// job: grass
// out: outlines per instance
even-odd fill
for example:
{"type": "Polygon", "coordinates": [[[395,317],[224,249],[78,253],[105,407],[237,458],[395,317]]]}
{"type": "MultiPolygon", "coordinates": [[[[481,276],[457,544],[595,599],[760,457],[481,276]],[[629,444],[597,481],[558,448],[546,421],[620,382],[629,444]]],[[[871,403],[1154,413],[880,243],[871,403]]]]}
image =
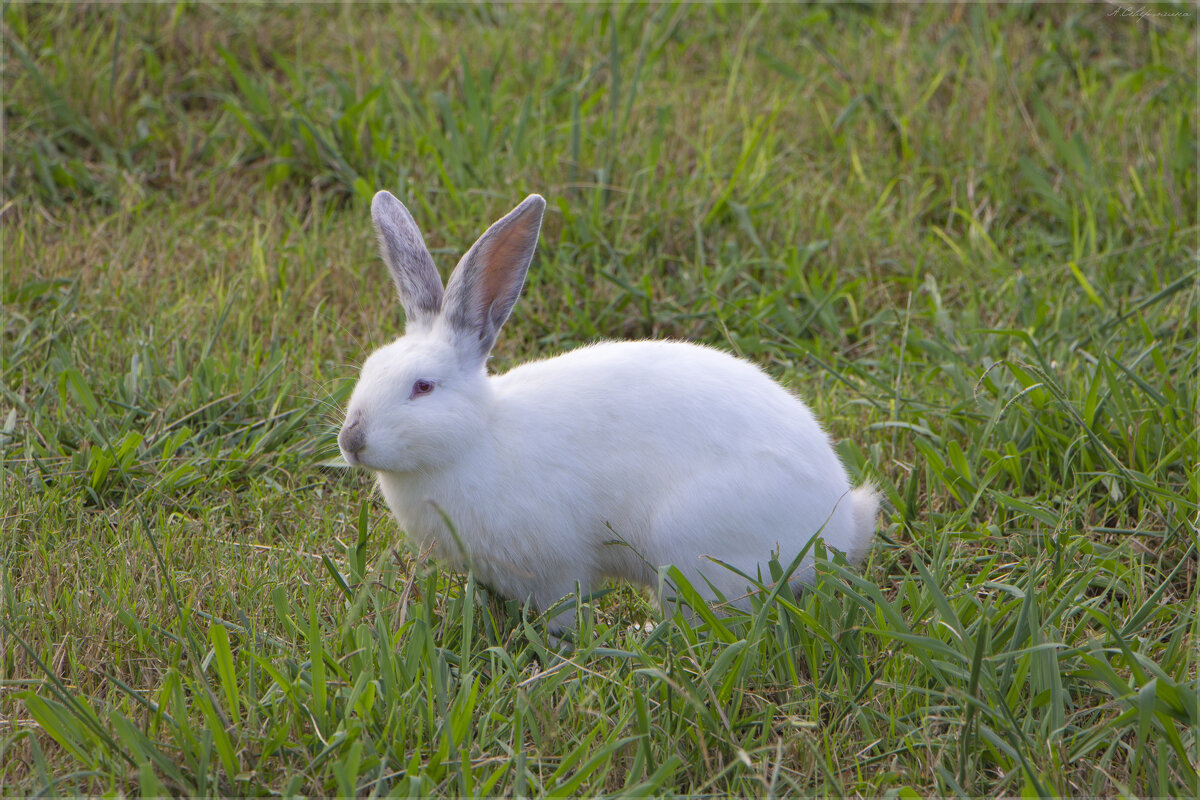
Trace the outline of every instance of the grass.
{"type": "Polygon", "coordinates": [[[1200,486],[1195,8],[1165,4],[1150,17],[1109,16],[1109,6],[658,5],[654,6],[257,6],[190,4],[163,7],[6,5],[2,12],[4,115],[0,348],[0,787],[17,794],[876,795],[1193,795],[1200,790],[1197,563],[1200,486]],[[554,653],[538,620],[410,551],[365,474],[330,466],[339,414],[364,355],[402,330],[402,318],[370,236],[367,200],[384,186],[409,203],[443,269],[496,217],[532,190],[550,199],[538,259],[495,358],[497,369],[603,337],[683,337],[717,344],[754,360],[805,397],[835,436],[851,472],[877,482],[887,498],[878,544],[861,571],[826,559],[818,586],[795,602],[775,597],[752,614],[662,618],[628,586],[587,601],[574,651],[554,653]]]}

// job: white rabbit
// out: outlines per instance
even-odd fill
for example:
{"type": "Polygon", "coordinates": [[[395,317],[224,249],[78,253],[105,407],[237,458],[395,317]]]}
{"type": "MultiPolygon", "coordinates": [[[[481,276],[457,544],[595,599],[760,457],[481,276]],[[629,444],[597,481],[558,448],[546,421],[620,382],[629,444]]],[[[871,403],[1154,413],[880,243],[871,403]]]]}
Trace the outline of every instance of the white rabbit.
{"type": "MultiPolygon", "coordinates": [[[[458,568],[470,564],[479,580],[498,593],[545,610],[570,593],[595,591],[606,577],[656,585],[659,566],[676,565],[701,594],[745,604],[749,582],[716,560],[768,581],[767,563],[774,553],[785,566],[817,535],[856,563],[865,555],[873,536],[879,496],[867,485],[852,489],[829,440],[806,405],[750,363],[709,347],[670,341],[598,343],[489,377],[486,366],[490,351],[523,286],[538,239],[545,200],[533,194],[483,234],[457,265],[444,289],[413,217],[392,194],[381,190],[372,201],[372,214],[381,247],[407,317],[405,334],[366,359],[337,441],[346,461],[374,471],[387,503],[409,536],[458,568]]],[[[812,559],[807,557],[793,581],[812,581],[812,559]]]]}

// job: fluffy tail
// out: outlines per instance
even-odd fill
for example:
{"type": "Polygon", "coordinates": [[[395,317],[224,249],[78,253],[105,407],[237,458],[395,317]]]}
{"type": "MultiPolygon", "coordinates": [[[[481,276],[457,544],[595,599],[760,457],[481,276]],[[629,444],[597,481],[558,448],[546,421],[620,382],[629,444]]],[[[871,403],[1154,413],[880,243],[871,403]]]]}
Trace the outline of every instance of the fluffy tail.
{"type": "Polygon", "coordinates": [[[879,506],[880,496],[871,483],[864,483],[850,492],[849,497],[855,537],[846,555],[849,563],[858,563],[864,558],[871,545],[876,529],[876,519],[879,506]]]}

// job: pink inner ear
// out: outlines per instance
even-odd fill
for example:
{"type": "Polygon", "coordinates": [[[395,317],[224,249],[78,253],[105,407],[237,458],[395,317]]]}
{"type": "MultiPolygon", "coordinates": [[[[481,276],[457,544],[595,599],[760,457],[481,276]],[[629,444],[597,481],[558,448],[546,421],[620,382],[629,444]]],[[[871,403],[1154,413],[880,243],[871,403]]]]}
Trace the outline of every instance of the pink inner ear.
{"type": "Polygon", "coordinates": [[[511,290],[511,278],[515,268],[523,265],[521,261],[527,236],[524,226],[518,224],[510,227],[498,237],[493,239],[486,255],[486,267],[483,275],[481,305],[486,312],[497,299],[511,290]]]}

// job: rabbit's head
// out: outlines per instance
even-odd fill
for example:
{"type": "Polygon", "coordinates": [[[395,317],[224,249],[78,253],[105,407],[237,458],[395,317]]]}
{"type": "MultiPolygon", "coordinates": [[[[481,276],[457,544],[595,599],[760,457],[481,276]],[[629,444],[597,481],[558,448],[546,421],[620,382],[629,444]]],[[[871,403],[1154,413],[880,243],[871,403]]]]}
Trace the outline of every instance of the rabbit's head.
{"type": "Polygon", "coordinates": [[[399,473],[433,469],[454,461],[473,446],[485,432],[489,408],[486,359],[521,290],[537,243],[545,200],[533,194],[487,230],[461,259],[444,289],[432,259],[412,216],[394,196],[382,190],[373,199],[372,214],[382,254],[397,288],[406,317],[405,335],[373,353],[365,362],[347,408],[346,420],[338,436],[339,448],[347,462],[380,472],[399,473]]]}

